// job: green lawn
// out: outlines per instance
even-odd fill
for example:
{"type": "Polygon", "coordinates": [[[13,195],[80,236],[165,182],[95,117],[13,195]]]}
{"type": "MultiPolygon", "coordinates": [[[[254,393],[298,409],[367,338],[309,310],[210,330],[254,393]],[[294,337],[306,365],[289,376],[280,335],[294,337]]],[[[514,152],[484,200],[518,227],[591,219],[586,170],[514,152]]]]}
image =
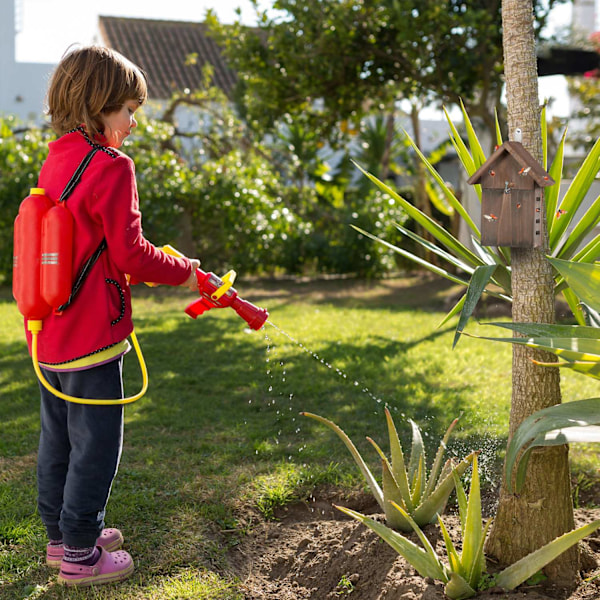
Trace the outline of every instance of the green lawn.
{"type": "MultiPolygon", "coordinates": [[[[450,452],[458,454],[480,447],[487,482],[498,480],[498,453],[503,449],[507,428],[511,381],[511,347],[466,337],[452,351],[453,324],[437,329],[444,314],[442,300],[451,290],[440,281],[415,277],[370,283],[350,281],[240,283],[238,289],[252,301],[269,309],[271,323],[258,333],[245,330],[243,321],[230,310],[212,311],[193,322],[182,311],[194,294],[180,290],[137,288],[134,303],[137,333],[150,371],[149,394],[126,408],[125,450],[107,511],[107,524],[121,528],[137,566],[135,575],[123,585],[84,591],[66,591],[55,584],[55,574],[43,565],[45,536],[35,511],[35,457],[39,427],[37,385],[24,342],[21,319],[8,289],[0,289],[0,597],[7,600],[28,598],[175,599],[241,599],[237,581],[228,574],[226,552],[251,526],[250,507],[269,517],[276,505],[305,497],[322,483],[356,487],[363,484],[346,449],[331,431],[299,414],[303,410],[329,417],[344,429],[378,472],[376,456],[364,437],[368,434],[386,448],[384,405],[390,406],[406,445],[410,429],[402,417],[411,417],[420,425],[433,448],[454,416],[463,415],[450,452]]],[[[565,400],[597,396],[595,380],[565,373],[563,391],[565,400]]],[[[577,481],[587,487],[597,465],[596,451],[587,449],[575,465],[577,481]]],[[[126,390],[129,395],[140,388],[139,370],[132,352],[126,359],[126,390]]],[[[490,330],[474,322],[466,329],[486,335],[490,330]]]]}

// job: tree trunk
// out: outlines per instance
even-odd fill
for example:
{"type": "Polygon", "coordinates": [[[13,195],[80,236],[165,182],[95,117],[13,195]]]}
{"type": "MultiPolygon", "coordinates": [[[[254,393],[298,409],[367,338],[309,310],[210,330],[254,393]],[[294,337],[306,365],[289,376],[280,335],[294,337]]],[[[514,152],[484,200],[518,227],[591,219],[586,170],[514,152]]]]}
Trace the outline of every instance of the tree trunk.
{"type": "MultiPolygon", "coordinates": [[[[486,545],[486,553],[503,565],[511,564],[560,535],[574,528],[574,522],[567,446],[535,450],[528,467],[525,486],[521,494],[510,494],[503,483],[500,493],[500,500],[495,521],[486,545]]],[[[539,107],[532,4],[531,0],[503,0],[503,38],[509,135],[514,140],[516,127],[522,129],[522,143],[537,160],[541,161],[540,111],[539,107]]],[[[544,256],[547,251],[547,229],[545,221],[543,229],[545,240],[541,249],[511,249],[512,272],[513,322],[535,322],[552,323],[554,319],[554,302],[552,268],[544,256]]],[[[546,362],[554,360],[554,356],[514,344],[512,369],[513,375],[509,438],[525,417],[541,409],[561,402],[559,369],[535,366],[531,358],[546,362]]],[[[579,555],[576,545],[543,570],[554,584],[571,588],[578,581],[579,555]]]]}

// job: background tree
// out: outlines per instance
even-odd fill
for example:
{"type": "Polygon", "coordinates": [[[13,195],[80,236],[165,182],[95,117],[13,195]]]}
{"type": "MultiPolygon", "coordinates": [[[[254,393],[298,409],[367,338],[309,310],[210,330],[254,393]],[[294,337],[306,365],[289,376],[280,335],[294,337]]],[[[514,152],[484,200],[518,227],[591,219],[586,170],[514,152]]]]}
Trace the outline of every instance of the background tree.
{"type": "MultiPolygon", "coordinates": [[[[574,523],[567,446],[541,449],[531,460],[524,489],[519,495],[508,492],[504,485],[501,490],[499,507],[486,548],[488,554],[498,559],[501,564],[510,564],[563,533],[574,528],[574,523]]],[[[521,128],[523,144],[540,162],[542,157],[533,10],[531,0],[502,0],[504,60],[509,133],[513,140],[516,128],[521,128]]],[[[554,302],[552,268],[544,256],[548,246],[546,226],[544,222],[545,241],[541,249],[511,249],[513,302],[512,317],[514,322],[554,323],[554,302]]],[[[547,363],[555,360],[550,354],[537,352],[515,344],[513,351],[513,378],[509,438],[526,417],[538,410],[561,402],[559,370],[551,368],[544,369],[532,363],[532,357],[547,363]]],[[[564,585],[573,585],[578,575],[579,559],[577,548],[572,548],[544,570],[554,582],[564,585]]]]}

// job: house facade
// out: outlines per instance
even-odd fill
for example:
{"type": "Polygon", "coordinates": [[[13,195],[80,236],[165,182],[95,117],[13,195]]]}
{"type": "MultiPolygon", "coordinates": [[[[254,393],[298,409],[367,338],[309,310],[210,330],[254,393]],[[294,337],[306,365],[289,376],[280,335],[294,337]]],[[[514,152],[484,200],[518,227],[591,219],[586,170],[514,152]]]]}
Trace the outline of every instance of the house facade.
{"type": "Polygon", "coordinates": [[[55,65],[51,63],[38,63],[16,62],[15,44],[17,31],[16,22],[16,0],[3,0],[0,4],[0,115],[15,115],[24,122],[41,123],[44,117],[44,101],[49,78],[55,65]]]}

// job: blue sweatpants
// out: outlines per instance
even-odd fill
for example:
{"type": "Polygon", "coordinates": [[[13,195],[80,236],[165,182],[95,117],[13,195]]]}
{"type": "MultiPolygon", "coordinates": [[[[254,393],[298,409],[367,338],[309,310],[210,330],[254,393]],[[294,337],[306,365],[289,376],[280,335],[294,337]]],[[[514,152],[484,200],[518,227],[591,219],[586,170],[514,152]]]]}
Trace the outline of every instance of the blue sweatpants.
{"type": "MultiPolygon", "coordinates": [[[[50,539],[62,539],[65,544],[78,547],[92,547],[103,528],[105,511],[113,480],[116,475],[121,455],[123,438],[123,405],[90,405],[73,403],[57,398],[41,385],[41,428],[37,467],[38,485],[38,509],[50,539]]],[[[122,371],[122,357],[105,364],[81,371],[55,372],[44,370],[44,374],[53,387],[69,395],[85,398],[123,398],[122,371]]]]}

